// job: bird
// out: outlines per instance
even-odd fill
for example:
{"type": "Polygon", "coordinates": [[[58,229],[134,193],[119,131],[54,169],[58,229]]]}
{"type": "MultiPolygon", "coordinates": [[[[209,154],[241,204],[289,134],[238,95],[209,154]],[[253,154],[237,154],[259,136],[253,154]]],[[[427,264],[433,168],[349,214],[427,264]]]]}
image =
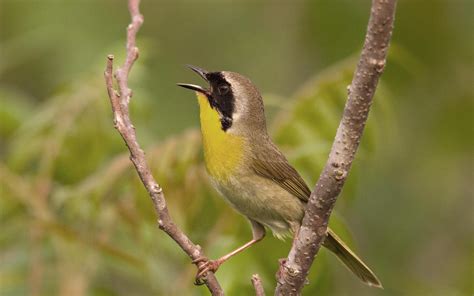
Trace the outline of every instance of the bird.
{"type": "MultiPolygon", "coordinates": [[[[273,142],[267,131],[263,100],[257,88],[246,76],[230,71],[208,71],[192,65],[186,65],[208,83],[208,87],[185,83],[176,83],[180,86],[195,91],[199,107],[201,129],[205,166],[212,185],[230,206],[249,220],[252,230],[252,239],[243,245],[216,260],[200,257],[193,261],[198,267],[195,283],[200,284],[208,271],[216,272],[221,265],[230,258],[265,238],[266,228],[270,229],[275,236],[280,239],[296,234],[301,224],[311,191],[303,179],[273,142]]],[[[370,286],[382,288],[382,284],[374,273],[329,227],[323,245],[336,255],[338,259],[364,283],[370,286]]]]}

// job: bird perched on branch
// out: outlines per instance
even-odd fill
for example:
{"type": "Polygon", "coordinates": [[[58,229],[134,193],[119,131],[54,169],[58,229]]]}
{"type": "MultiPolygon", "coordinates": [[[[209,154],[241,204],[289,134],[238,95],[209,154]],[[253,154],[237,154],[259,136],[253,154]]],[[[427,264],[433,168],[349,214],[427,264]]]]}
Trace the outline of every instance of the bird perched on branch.
{"type": "MultiPolygon", "coordinates": [[[[248,219],[252,228],[253,238],[247,243],[216,260],[202,258],[192,261],[199,266],[196,280],[198,284],[208,271],[216,272],[220,265],[231,257],[263,239],[265,235],[265,227],[269,228],[277,238],[281,238],[297,232],[301,224],[306,204],[311,193],[305,182],[271,140],[267,132],[263,102],[260,93],[249,79],[237,73],[224,71],[218,72],[209,72],[194,66],[188,66],[210,84],[205,88],[197,85],[180,83],[178,85],[196,92],[200,110],[200,120],[206,168],[214,187],[232,207],[248,219]]],[[[372,286],[382,287],[376,276],[368,267],[332,230],[328,229],[324,246],[334,253],[351,271],[365,283],[372,286]]]]}

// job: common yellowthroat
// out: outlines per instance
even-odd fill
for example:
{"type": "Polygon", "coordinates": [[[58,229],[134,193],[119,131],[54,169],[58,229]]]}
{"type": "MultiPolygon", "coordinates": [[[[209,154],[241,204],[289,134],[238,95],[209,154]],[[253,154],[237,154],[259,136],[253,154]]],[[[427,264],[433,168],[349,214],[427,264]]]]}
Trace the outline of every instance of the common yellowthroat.
{"type": "MultiPolygon", "coordinates": [[[[220,265],[231,257],[263,239],[265,235],[265,227],[269,228],[277,238],[281,238],[298,232],[303,217],[306,204],[311,193],[305,182],[271,140],[267,132],[263,101],[259,92],[249,79],[237,73],[225,71],[217,72],[209,72],[194,66],[188,66],[210,84],[208,89],[197,85],[180,83],[178,85],[195,91],[200,109],[200,119],[206,169],[215,188],[231,206],[249,220],[252,228],[253,238],[247,243],[216,260],[209,260],[205,258],[199,258],[193,263],[201,263],[196,277],[197,281],[209,271],[216,272],[220,265]]],[[[334,253],[351,271],[365,283],[371,286],[383,287],[377,277],[369,268],[332,230],[328,229],[324,246],[334,253]]]]}

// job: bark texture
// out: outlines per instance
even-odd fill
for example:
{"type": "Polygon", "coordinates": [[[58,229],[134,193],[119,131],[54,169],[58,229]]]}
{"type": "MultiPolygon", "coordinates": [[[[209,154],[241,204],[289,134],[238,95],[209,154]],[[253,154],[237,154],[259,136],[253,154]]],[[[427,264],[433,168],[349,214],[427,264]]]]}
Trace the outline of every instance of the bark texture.
{"type": "Polygon", "coordinates": [[[277,285],[274,295],[300,295],[312,264],[326,236],[329,218],[347,177],[360,142],[378,82],[386,63],[386,59],[393,28],[396,5],[396,0],[373,0],[364,46],[351,84],[348,88],[348,99],[330,153],[328,160],[309,199],[302,225],[287,258],[280,266],[277,276],[277,285]]]}

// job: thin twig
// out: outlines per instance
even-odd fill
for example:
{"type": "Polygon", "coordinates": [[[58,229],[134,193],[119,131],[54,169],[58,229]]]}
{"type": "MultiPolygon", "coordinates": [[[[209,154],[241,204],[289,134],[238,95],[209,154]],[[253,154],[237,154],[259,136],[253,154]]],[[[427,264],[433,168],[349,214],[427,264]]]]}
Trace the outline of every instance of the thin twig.
{"type": "Polygon", "coordinates": [[[258,274],[254,274],[251,279],[251,281],[254,287],[256,293],[254,294],[257,296],[265,296],[265,293],[260,276],[258,274]]]}
{"type": "Polygon", "coordinates": [[[281,265],[277,275],[278,284],[274,295],[300,295],[313,261],[325,238],[329,218],[338,196],[345,182],[359,144],[365,126],[369,111],[379,78],[384,70],[388,48],[393,28],[396,0],[373,0],[365,41],[358,65],[355,71],[353,80],[349,88],[349,95],[339,127],[327,162],[315,187],[309,199],[302,225],[287,258],[281,265]]]}
{"type": "MultiPolygon", "coordinates": [[[[154,178],[146,161],[144,152],[140,147],[137,140],[134,127],[129,117],[129,103],[132,96],[132,92],[128,85],[128,76],[133,65],[139,55],[139,51],[136,45],[136,35],[143,22],[143,17],[139,11],[139,0],[129,0],[129,10],[131,15],[132,21],[127,30],[127,41],[126,45],[127,51],[126,59],[122,67],[118,68],[115,73],[115,77],[118,85],[118,92],[114,89],[113,72],[113,55],[108,56],[106,68],[104,75],[114,117],[114,121],[115,127],[122,137],[130,152],[130,158],[135,167],[140,178],[151,198],[158,216],[158,226],[164,231],[177,243],[190,258],[194,260],[205,256],[199,246],[194,244],[178,227],[172,220],[168,211],[163,191],[154,178]]],[[[225,295],[213,273],[209,271],[204,281],[212,295],[225,295]]]]}

